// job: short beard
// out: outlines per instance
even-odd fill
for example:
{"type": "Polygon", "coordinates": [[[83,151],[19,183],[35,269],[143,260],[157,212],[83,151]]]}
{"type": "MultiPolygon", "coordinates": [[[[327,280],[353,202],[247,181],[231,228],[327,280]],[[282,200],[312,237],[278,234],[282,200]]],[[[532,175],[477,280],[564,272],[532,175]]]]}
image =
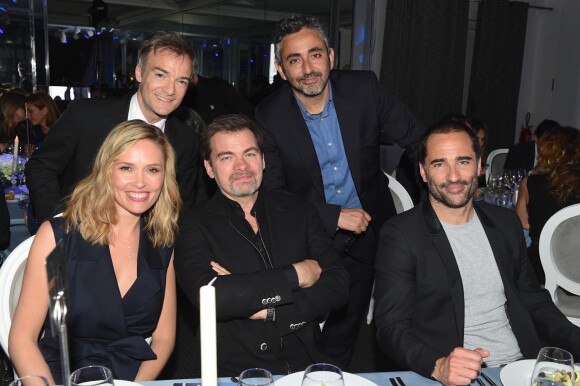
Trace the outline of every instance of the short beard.
{"type": "Polygon", "coordinates": [[[247,197],[255,194],[258,189],[259,185],[257,181],[256,182],[256,177],[255,173],[251,173],[251,175],[254,179],[253,181],[249,181],[240,185],[236,186],[233,180],[235,176],[233,176],[230,182],[231,191],[231,195],[235,197],[247,197]]]}
{"type": "Polygon", "coordinates": [[[252,185],[248,188],[250,189],[243,189],[239,187],[236,187],[232,185],[231,192],[232,196],[237,197],[247,197],[251,196],[257,192],[258,188],[257,184],[256,183],[252,183],[252,185]]]}
{"type": "Polygon", "coordinates": [[[300,87],[300,82],[308,77],[304,76],[296,80],[290,81],[291,77],[288,76],[288,74],[282,66],[282,70],[288,80],[288,84],[290,85],[292,89],[304,96],[308,98],[316,97],[322,94],[328,82],[328,78],[325,80],[322,79],[323,77],[322,73],[316,72],[308,75],[313,75],[319,76],[321,80],[321,84],[317,84],[318,88],[313,91],[309,91],[304,87],[300,87]]]}
{"type": "MultiPolygon", "coordinates": [[[[476,182],[475,184],[473,180],[471,182],[471,188],[470,183],[468,180],[462,180],[453,184],[461,184],[467,186],[469,189],[463,200],[458,203],[453,202],[449,200],[447,196],[440,191],[434,187],[430,180],[428,180],[427,184],[430,195],[436,200],[446,206],[450,208],[457,209],[465,207],[472,199],[478,187],[476,182]]],[[[441,185],[442,188],[451,183],[449,183],[441,185]]]]}

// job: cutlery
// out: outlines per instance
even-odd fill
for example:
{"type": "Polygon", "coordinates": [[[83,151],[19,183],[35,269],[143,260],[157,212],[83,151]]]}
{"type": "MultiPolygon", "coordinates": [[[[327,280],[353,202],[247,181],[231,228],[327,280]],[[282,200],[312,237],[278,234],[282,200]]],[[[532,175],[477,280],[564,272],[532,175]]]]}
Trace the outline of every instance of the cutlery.
{"type": "Polygon", "coordinates": [[[486,386],[480,378],[478,378],[480,377],[476,378],[476,383],[477,381],[478,385],[482,386],[486,386]]]}
{"type": "Polygon", "coordinates": [[[400,384],[400,386],[406,386],[401,377],[396,377],[396,379],[400,384]]]}
{"type": "Polygon", "coordinates": [[[495,382],[487,375],[484,372],[480,372],[480,375],[492,386],[497,386],[495,382]]]}
{"type": "Polygon", "coordinates": [[[231,379],[231,381],[237,384],[239,384],[239,382],[238,378],[237,378],[234,376],[233,376],[229,379],[231,379]]]}
{"type": "Polygon", "coordinates": [[[389,380],[392,386],[399,386],[396,381],[395,378],[389,378],[389,380]]]}

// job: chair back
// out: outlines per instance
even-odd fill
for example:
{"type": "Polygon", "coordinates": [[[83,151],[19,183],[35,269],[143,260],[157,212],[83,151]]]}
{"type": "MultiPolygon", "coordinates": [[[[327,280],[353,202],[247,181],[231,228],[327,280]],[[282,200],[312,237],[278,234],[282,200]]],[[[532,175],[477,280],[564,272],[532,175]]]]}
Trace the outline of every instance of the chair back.
{"type": "Polygon", "coordinates": [[[389,188],[391,192],[397,213],[398,214],[410,209],[414,207],[414,204],[409,194],[400,182],[398,182],[395,178],[384,172],[388,179],[389,183],[389,188]]]}
{"type": "Polygon", "coordinates": [[[509,149],[505,148],[501,148],[503,149],[498,149],[494,150],[488,155],[486,163],[486,170],[485,172],[486,182],[489,181],[490,176],[498,173],[503,170],[509,149]]]}
{"type": "Polygon", "coordinates": [[[15,248],[6,259],[0,270],[0,344],[7,356],[8,354],[8,337],[11,325],[11,320],[17,305],[20,293],[24,271],[29,252],[34,236],[31,236],[15,248]]]}
{"type": "Polygon", "coordinates": [[[580,204],[575,204],[562,209],[553,215],[546,223],[540,235],[539,250],[541,262],[546,276],[545,287],[558,307],[570,320],[580,322],[580,257],[578,253],[580,247],[580,204]],[[562,289],[567,291],[573,295],[566,294],[562,289]]]}

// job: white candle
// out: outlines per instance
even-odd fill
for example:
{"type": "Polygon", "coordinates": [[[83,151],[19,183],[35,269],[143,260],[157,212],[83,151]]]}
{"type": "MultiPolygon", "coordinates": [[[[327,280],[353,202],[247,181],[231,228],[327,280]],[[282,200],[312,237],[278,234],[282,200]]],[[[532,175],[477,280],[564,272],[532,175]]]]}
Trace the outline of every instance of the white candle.
{"type": "Polygon", "coordinates": [[[14,141],[13,158],[13,165],[12,170],[13,174],[15,172],[18,160],[19,144],[19,140],[18,136],[16,136],[14,141]]]}
{"type": "Polygon", "coordinates": [[[201,346],[201,364],[202,386],[217,386],[217,353],[216,330],[216,310],[215,289],[212,285],[214,280],[208,285],[200,288],[200,324],[201,346]]]}

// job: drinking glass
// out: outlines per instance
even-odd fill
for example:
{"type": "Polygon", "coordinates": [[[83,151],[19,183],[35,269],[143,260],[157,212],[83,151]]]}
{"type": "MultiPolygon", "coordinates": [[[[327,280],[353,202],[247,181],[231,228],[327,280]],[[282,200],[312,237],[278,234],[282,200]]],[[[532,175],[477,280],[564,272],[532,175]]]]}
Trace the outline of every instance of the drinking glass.
{"type": "Polygon", "coordinates": [[[337,367],[331,364],[320,363],[311,365],[305,370],[302,383],[302,386],[344,386],[344,381],[342,371],[337,367]]]}
{"type": "Polygon", "coordinates": [[[11,386],[49,386],[48,380],[44,377],[39,375],[27,375],[14,380],[8,385],[11,386]]]}
{"type": "Polygon", "coordinates": [[[111,370],[104,366],[87,366],[76,370],[71,374],[70,378],[71,382],[71,386],[75,386],[82,385],[86,386],[107,385],[114,385],[112,374],[111,370]]]}
{"type": "Polygon", "coordinates": [[[274,384],[273,378],[271,373],[267,370],[259,368],[251,368],[243,371],[240,375],[238,379],[238,386],[273,386],[274,384]]]}
{"type": "Polygon", "coordinates": [[[544,347],[539,352],[532,375],[531,386],[562,386],[565,384],[575,384],[574,360],[572,354],[565,350],[553,347],[544,347]]]}

